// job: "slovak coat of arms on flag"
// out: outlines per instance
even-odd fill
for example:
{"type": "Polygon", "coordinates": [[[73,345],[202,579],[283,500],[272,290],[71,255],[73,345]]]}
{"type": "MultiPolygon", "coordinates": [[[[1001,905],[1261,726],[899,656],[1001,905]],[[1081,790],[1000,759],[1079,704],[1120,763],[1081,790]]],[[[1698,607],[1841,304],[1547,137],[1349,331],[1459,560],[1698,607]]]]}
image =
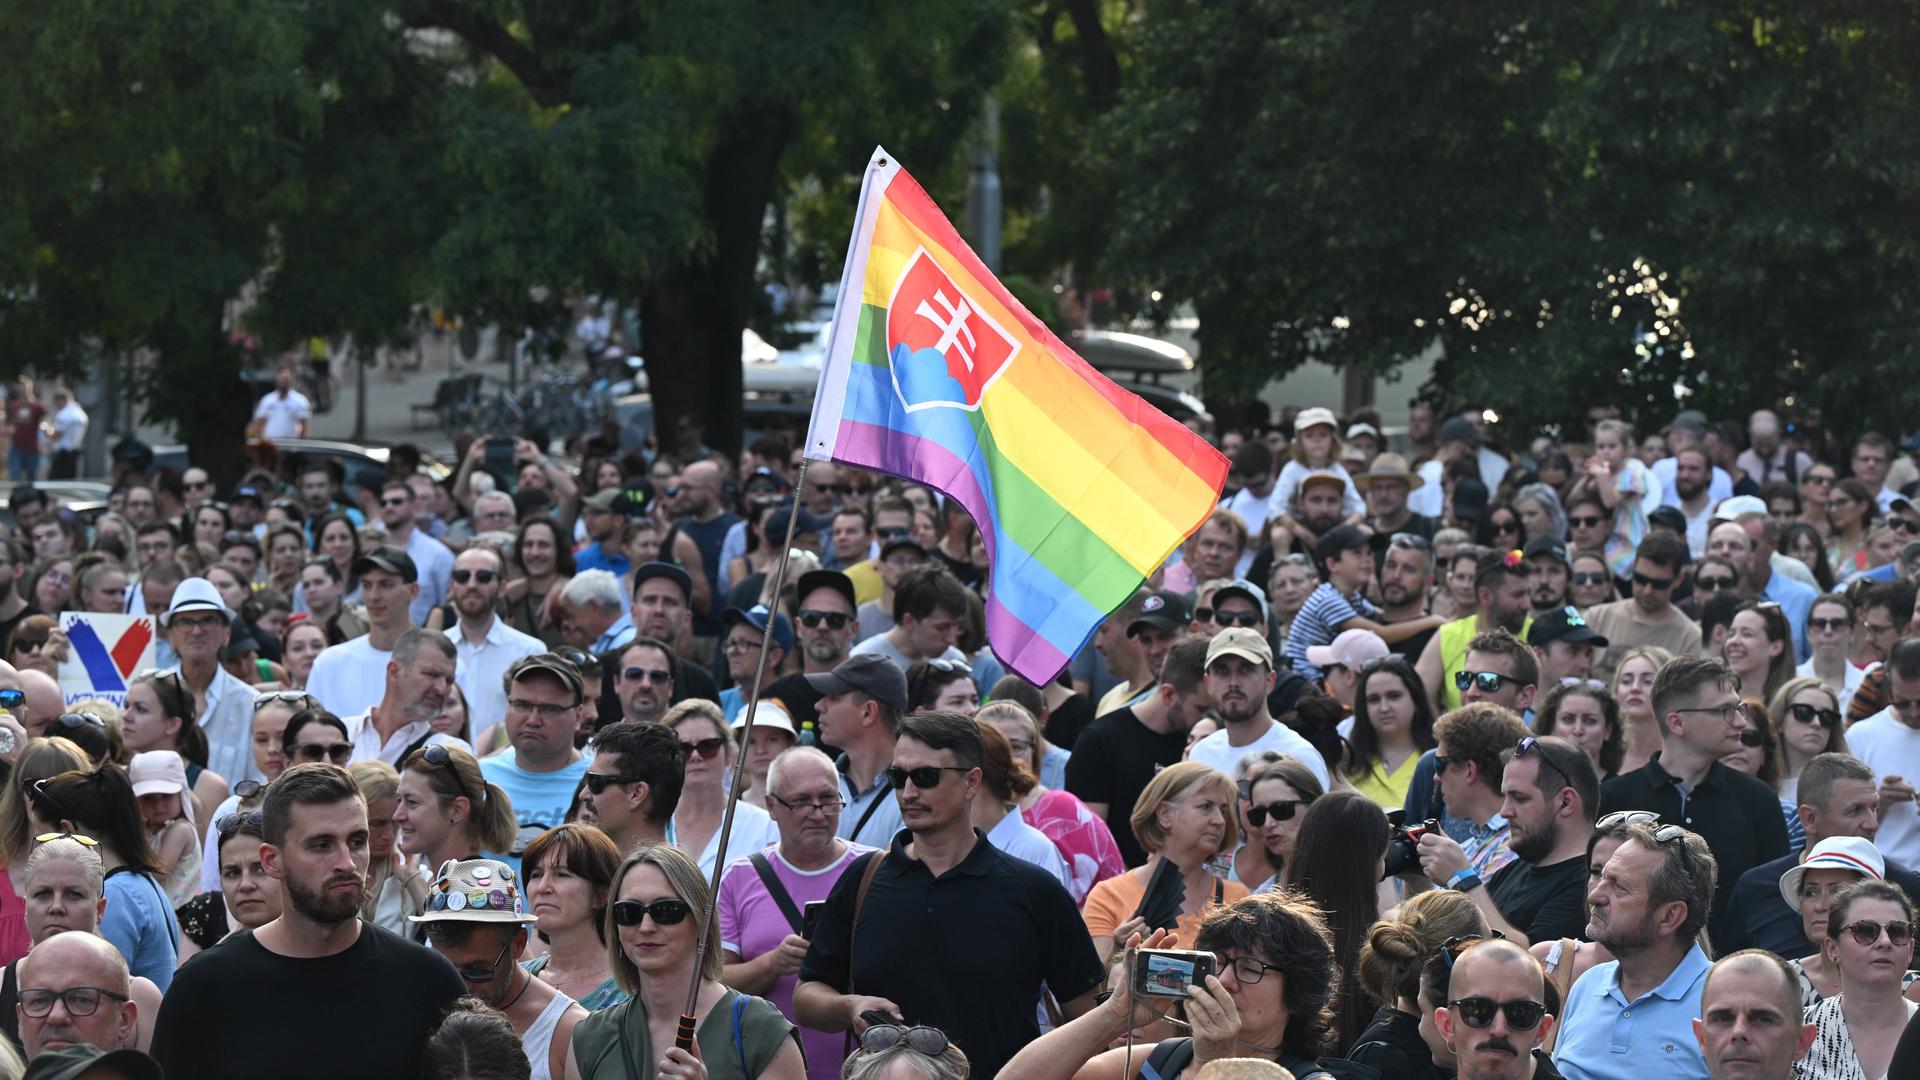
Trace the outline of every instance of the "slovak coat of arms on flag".
{"type": "Polygon", "coordinates": [[[1020,343],[976,300],[939,267],[923,248],[918,248],[896,282],[887,312],[886,337],[895,388],[908,412],[943,406],[977,411],[985,391],[1020,352],[1020,343]]]}

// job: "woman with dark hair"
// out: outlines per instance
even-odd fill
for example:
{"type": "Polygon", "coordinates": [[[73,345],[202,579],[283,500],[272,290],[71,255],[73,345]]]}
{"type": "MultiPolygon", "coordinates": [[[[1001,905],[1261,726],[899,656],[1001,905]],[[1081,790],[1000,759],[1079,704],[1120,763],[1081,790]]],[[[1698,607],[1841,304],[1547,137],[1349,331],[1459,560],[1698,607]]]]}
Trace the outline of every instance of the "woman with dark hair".
{"type": "MultiPolygon", "coordinates": [[[[1111,1046],[1128,1031],[1160,1020],[1177,999],[1138,997],[1126,991],[1127,968],[1116,966],[1104,1004],[1026,1045],[998,1074],[999,1080],[1130,1080],[1140,1077],[1180,1078],[1193,1075],[1209,1062],[1223,1058],[1262,1057],[1303,1078],[1325,1073],[1317,1059],[1330,1050],[1330,1001],[1346,970],[1337,966],[1332,940],[1319,909],[1298,894],[1276,892],[1248,896],[1210,913],[1197,931],[1193,948],[1215,954],[1221,962],[1220,974],[1207,977],[1204,992],[1181,1000],[1193,1035],[1146,1046],[1111,1046]]],[[[1166,947],[1171,936],[1159,931],[1139,943],[1145,947],[1166,947]]]]}
{"type": "Polygon", "coordinates": [[[1348,754],[1341,770],[1344,778],[1354,789],[1386,808],[1402,808],[1419,757],[1437,744],[1432,734],[1433,716],[1429,695],[1412,665],[1400,657],[1389,657],[1371,662],[1361,670],[1354,694],[1353,726],[1348,741],[1348,754]]]}
{"type": "Polygon", "coordinates": [[[287,689],[303,689],[318,655],[329,646],[327,631],[310,617],[303,616],[288,624],[283,633],[281,641],[282,666],[287,676],[287,689]]]}
{"type": "MultiPolygon", "coordinates": [[[[1352,791],[1334,791],[1313,802],[1302,821],[1294,856],[1283,872],[1283,884],[1304,894],[1328,919],[1338,971],[1354,971],[1368,931],[1379,918],[1378,887],[1384,875],[1389,829],[1384,811],[1368,797],[1352,791]]],[[[1335,1006],[1335,1043],[1341,1053],[1359,1037],[1371,1016],[1367,995],[1354,986],[1342,983],[1335,1006]]]]}
{"type": "Polygon", "coordinates": [[[56,619],[47,615],[27,615],[15,626],[8,640],[6,660],[16,668],[38,670],[57,679],[57,661],[53,650],[47,646],[58,625],[56,619]]]}
{"type": "Polygon", "coordinates": [[[257,808],[230,812],[215,822],[214,853],[217,861],[219,889],[198,894],[176,908],[176,915],[186,936],[181,945],[181,963],[214,946],[239,929],[254,930],[280,916],[284,900],[280,879],[265,873],[259,851],[264,840],[261,815],[257,808]]]}
{"type": "Polygon", "coordinates": [[[1920,1007],[1903,996],[1904,978],[1913,961],[1915,910],[1912,902],[1897,885],[1869,878],[1845,887],[1833,898],[1824,941],[1819,944],[1830,963],[1839,970],[1840,993],[1826,998],[1805,1012],[1805,1020],[1817,1028],[1814,1041],[1796,1067],[1795,1076],[1807,1080],[1853,1080],[1860,1077],[1887,1077],[1894,1047],[1920,1007]]]}
{"type": "Polygon", "coordinates": [[[351,738],[342,720],[326,709],[317,706],[295,712],[287,721],[281,737],[284,766],[324,761],[345,767],[352,757],[351,738]]]}
{"type": "Polygon", "coordinates": [[[1594,762],[1603,780],[1618,774],[1625,752],[1625,736],[1617,700],[1598,680],[1572,679],[1550,689],[1536,711],[1533,726],[1534,734],[1564,737],[1581,747],[1594,762]]]}
{"type": "Polygon", "coordinates": [[[1798,560],[1808,567],[1823,593],[1834,591],[1836,580],[1825,542],[1817,528],[1804,522],[1797,522],[1786,529],[1782,535],[1779,548],[1782,553],[1798,560]]]}
{"type": "Polygon", "coordinates": [[[1495,502],[1488,506],[1479,523],[1477,538],[1479,543],[1496,551],[1516,550],[1523,546],[1524,528],[1519,514],[1509,503],[1495,502]]]}
{"type": "Polygon", "coordinates": [[[123,746],[131,755],[151,750],[172,750],[179,754],[185,764],[188,782],[196,805],[193,820],[204,822],[230,794],[229,780],[208,769],[209,747],[205,731],[195,719],[195,703],[192,693],[176,671],[142,673],[129,683],[120,722],[123,746]]]}
{"type": "Polygon", "coordinates": [[[232,527],[231,515],[224,504],[211,501],[201,502],[191,516],[190,538],[192,543],[209,547],[216,551],[220,550],[222,538],[232,527]]]}
{"type": "Polygon", "coordinates": [[[1030,771],[1015,760],[1010,744],[1003,733],[992,724],[979,723],[982,742],[981,787],[971,805],[971,815],[974,827],[986,835],[988,842],[1001,851],[1046,870],[1071,891],[1072,879],[1059,851],[1047,836],[1025,822],[1016,801],[1018,795],[1031,790],[1037,781],[1030,771]]]}
{"type": "Polygon", "coordinates": [[[1740,681],[1741,693],[1765,701],[1795,675],[1796,662],[1794,641],[1785,614],[1778,603],[1748,601],[1737,609],[1728,627],[1721,656],[1740,681]]]}
{"type": "Polygon", "coordinates": [[[1381,921],[1369,930],[1354,977],[1380,1007],[1349,1053],[1347,1059],[1376,1068],[1382,1076],[1418,1080],[1440,1080],[1444,1076],[1422,1035],[1422,1019],[1431,1012],[1421,1001],[1421,977],[1428,961],[1448,942],[1466,938],[1485,938],[1488,927],[1473,899],[1452,890],[1428,890],[1407,899],[1394,919],[1381,921]]]}
{"type": "Polygon", "coordinates": [[[548,617],[549,597],[565,587],[576,570],[571,547],[551,518],[531,514],[521,520],[514,545],[512,562],[516,575],[505,587],[506,622],[516,629],[539,638],[551,648],[563,643],[559,629],[548,617]]]}
{"type": "Polygon", "coordinates": [[[608,964],[606,915],[614,873],[622,860],[617,845],[598,827],[569,823],[553,827],[530,842],[522,855],[523,876],[530,913],[536,917],[535,931],[548,947],[545,954],[523,962],[524,968],[592,1012],[623,1003],[632,995],[619,987],[608,964]]]}
{"type": "Polygon", "coordinates": [[[978,709],[978,699],[971,668],[965,661],[937,658],[913,662],[907,673],[908,697],[908,712],[943,711],[972,717],[978,709]]]}
{"type": "Polygon", "coordinates": [[[428,1039],[423,1051],[422,1075],[428,1080],[532,1080],[532,1068],[521,1038],[505,1015],[489,1007],[479,997],[467,996],[457,1000],[439,1027],[428,1039]]]}
{"type": "Polygon", "coordinates": [[[300,575],[305,553],[305,544],[302,532],[298,527],[288,525],[269,528],[265,540],[265,582],[291,598],[300,585],[300,575]]]}
{"type": "MultiPolygon", "coordinates": [[[[361,553],[359,536],[351,518],[340,512],[332,512],[321,516],[313,524],[311,530],[313,552],[331,562],[335,570],[334,579],[341,584],[340,607],[355,602],[360,598],[358,582],[353,575],[352,566],[361,553]]],[[[296,607],[301,599],[296,596],[296,607]]]]}
{"type": "Polygon", "coordinates": [[[1868,533],[1880,514],[1877,495],[1857,478],[1847,477],[1834,484],[1824,505],[1833,531],[1825,549],[1829,565],[1836,579],[1843,579],[1868,567],[1865,550],[1868,533]]]}
{"type": "Polygon", "coordinates": [[[179,928],[162,880],[165,871],[154,852],[143,825],[136,796],[124,770],[110,762],[91,771],[70,771],[34,784],[28,790],[29,815],[40,830],[95,838],[107,876],[104,894],[108,904],[100,925],[100,934],[119,949],[133,974],[151,979],[165,993],[177,964],[179,928]]]}
{"type": "Polygon", "coordinates": [[[68,555],[56,555],[39,560],[33,565],[24,581],[20,583],[19,593],[28,601],[32,613],[55,616],[68,608],[74,577],[75,559],[68,555]]]}
{"type": "Polygon", "coordinates": [[[1243,795],[1238,811],[1245,840],[1232,863],[1234,878],[1256,893],[1268,891],[1276,886],[1295,849],[1306,809],[1325,793],[1317,776],[1303,762],[1276,751],[1265,751],[1241,761],[1242,774],[1237,783],[1243,795]]]}

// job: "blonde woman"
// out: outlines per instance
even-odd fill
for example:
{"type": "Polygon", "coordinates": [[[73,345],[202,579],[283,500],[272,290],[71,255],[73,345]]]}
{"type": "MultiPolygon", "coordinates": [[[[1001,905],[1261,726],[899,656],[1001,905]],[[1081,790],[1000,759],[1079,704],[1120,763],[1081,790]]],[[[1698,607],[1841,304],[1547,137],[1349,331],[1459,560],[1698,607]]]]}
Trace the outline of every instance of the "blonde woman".
{"type": "Polygon", "coordinates": [[[1082,914],[1103,963],[1135,933],[1149,930],[1140,911],[1149,881],[1163,864],[1171,864],[1181,880],[1183,898],[1173,948],[1187,948],[1207,911],[1249,895],[1247,886],[1212,875],[1206,865],[1222,852],[1235,851],[1240,834],[1235,810],[1236,790],[1232,779],[1202,762],[1180,762],[1157,773],[1138,797],[1129,820],[1137,840],[1150,855],[1146,864],[1093,886],[1082,914]]]}
{"type": "Polygon", "coordinates": [[[393,767],[377,759],[352,763],[348,768],[366,806],[369,830],[367,888],[361,916],[371,924],[404,935],[411,933],[408,917],[419,912],[428,894],[430,875],[420,867],[408,865],[397,848],[394,814],[398,798],[400,775],[393,767]]]}
{"type": "Polygon", "coordinates": [[[1627,745],[1617,775],[1624,775],[1644,766],[1661,747],[1660,720],[1654,713],[1652,702],[1653,681],[1659,669],[1672,659],[1672,654],[1665,649],[1653,646],[1644,646],[1628,650],[1622,655],[1616,667],[1611,692],[1619,704],[1627,745]]]}

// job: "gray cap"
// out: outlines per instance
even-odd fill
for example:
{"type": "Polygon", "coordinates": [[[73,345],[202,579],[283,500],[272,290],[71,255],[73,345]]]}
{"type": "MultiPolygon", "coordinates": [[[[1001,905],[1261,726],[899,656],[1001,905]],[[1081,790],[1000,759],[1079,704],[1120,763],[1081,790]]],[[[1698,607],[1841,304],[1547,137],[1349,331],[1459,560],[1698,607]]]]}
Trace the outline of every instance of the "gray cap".
{"type": "Polygon", "coordinates": [[[809,685],[823,696],[857,690],[898,712],[905,712],[907,707],[907,684],[904,672],[890,660],[877,654],[862,654],[851,656],[829,672],[805,675],[809,685]]]}

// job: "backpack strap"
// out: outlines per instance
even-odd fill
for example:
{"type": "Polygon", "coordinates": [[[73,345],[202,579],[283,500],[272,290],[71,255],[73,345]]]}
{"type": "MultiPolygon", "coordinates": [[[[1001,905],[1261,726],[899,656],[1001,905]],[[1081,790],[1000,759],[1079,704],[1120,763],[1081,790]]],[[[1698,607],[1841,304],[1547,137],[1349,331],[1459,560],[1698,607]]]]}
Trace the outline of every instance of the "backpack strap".
{"type": "Polygon", "coordinates": [[[751,864],[795,934],[801,934],[804,924],[802,914],[788,891],[779,879],[770,862],[762,852],[756,852],[749,856],[751,864]]]}
{"type": "Polygon", "coordinates": [[[754,1073],[747,1063],[742,1026],[742,1019],[749,1003],[748,997],[735,991],[731,1012],[732,1034],[743,1077],[752,1077],[754,1073]]]}
{"type": "Polygon", "coordinates": [[[1166,1040],[1157,1044],[1141,1067],[1140,1074],[1141,1080],[1176,1080],[1193,1059],[1194,1053],[1191,1037],[1166,1040]]]}

